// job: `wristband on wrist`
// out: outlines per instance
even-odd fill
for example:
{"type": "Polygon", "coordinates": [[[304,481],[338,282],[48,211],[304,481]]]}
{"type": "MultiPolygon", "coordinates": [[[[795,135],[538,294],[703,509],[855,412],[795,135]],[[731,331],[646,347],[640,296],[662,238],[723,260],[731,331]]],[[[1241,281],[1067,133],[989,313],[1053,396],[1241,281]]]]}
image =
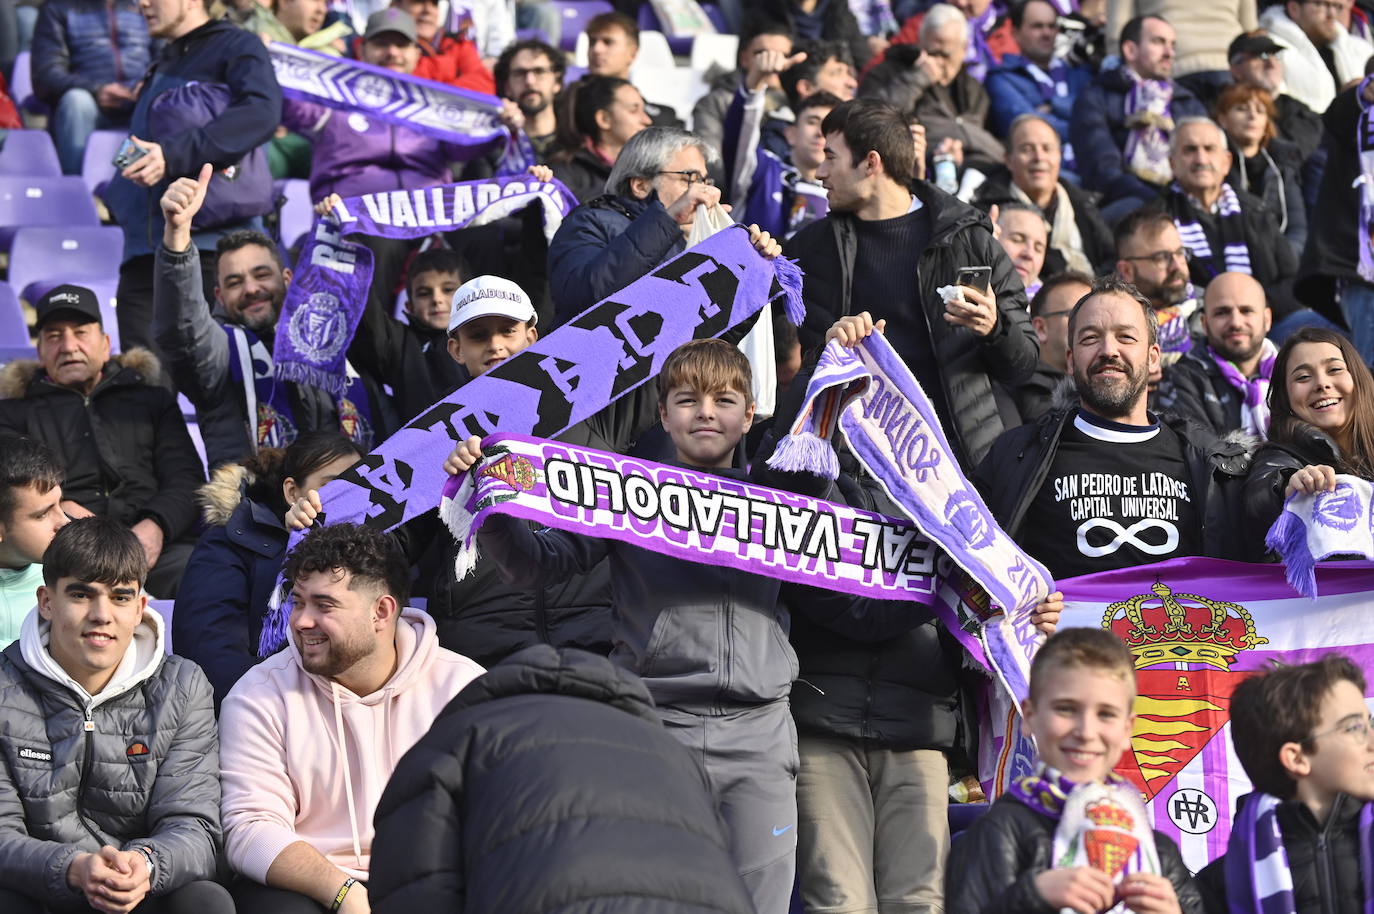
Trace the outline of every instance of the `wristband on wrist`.
{"type": "Polygon", "coordinates": [[[331,914],[338,911],[344,902],[348,894],[350,889],[357,881],[354,877],[348,877],[337,892],[330,908],[331,914]]]}

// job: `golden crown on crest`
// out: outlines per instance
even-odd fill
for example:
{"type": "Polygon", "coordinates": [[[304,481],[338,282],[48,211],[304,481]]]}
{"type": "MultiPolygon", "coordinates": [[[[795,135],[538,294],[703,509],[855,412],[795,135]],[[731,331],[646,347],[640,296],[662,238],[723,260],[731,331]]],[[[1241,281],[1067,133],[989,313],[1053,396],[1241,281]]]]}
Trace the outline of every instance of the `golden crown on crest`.
{"type": "Polygon", "coordinates": [[[1225,671],[1237,653],[1269,642],[1257,634],[1252,616],[1243,606],[1194,594],[1177,593],[1158,579],[1148,594],[1141,594],[1110,604],[1105,611],[1102,625],[1123,639],[1134,655],[1136,669],[1164,663],[1200,663],[1225,671]]]}

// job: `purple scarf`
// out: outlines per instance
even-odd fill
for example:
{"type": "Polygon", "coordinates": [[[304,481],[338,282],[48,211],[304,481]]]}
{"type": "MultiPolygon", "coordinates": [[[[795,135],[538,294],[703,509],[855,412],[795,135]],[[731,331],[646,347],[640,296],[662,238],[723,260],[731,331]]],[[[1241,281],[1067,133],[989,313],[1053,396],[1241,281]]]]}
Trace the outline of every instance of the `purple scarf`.
{"type": "MultiPolygon", "coordinates": [[[[657,376],[670,353],[690,339],[716,337],[760,311],[774,299],[783,298],[789,319],[798,324],[804,315],[799,268],[783,257],[768,262],[754,250],[742,225],[719,232],[663,264],[422,412],[320,493],[325,511],[317,522],[356,522],[388,530],[437,507],[446,480],[441,461],[457,441],[498,432],[552,439],[657,376]]],[[[289,609],[278,587],[276,603],[264,624],[258,650],[265,657],[285,641],[289,609]]],[[[293,547],[303,534],[295,532],[289,544],[293,547]]]]}
{"type": "Polygon", "coordinates": [[[1355,184],[1359,189],[1359,258],[1358,271],[1361,278],[1368,283],[1374,283],[1374,240],[1370,237],[1374,229],[1374,116],[1369,105],[1364,101],[1365,93],[1374,76],[1364,78],[1356,92],[1356,98],[1361,108],[1356,138],[1361,173],[1355,184]]]}
{"type": "Polygon", "coordinates": [[[1253,379],[1245,377],[1235,364],[1221,356],[1209,344],[1207,351],[1226,381],[1240,393],[1243,399],[1242,412],[1242,428],[1248,434],[1266,438],[1269,425],[1269,412],[1267,397],[1278,347],[1266,337],[1262,342],[1261,355],[1257,376],[1253,379]]]}

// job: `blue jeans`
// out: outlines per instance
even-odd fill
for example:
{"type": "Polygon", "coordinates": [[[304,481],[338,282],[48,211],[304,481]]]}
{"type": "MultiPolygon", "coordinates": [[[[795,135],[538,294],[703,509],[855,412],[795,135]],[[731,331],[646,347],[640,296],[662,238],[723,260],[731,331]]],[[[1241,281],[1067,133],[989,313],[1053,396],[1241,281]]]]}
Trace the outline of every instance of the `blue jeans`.
{"type": "Polygon", "coordinates": [[[1268,334],[1268,338],[1280,347],[1294,332],[1303,327],[1311,326],[1330,330],[1344,334],[1344,330],[1319,313],[1309,308],[1302,308],[1287,315],[1272,326],[1268,334]]]}
{"type": "Polygon", "coordinates": [[[97,129],[107,129],[121,125],[121,119],[113,118],[100,110],[92,93],[84,89],[71,89],[64,93],[50,119],[49,126],[64,175],[81,175],[84,151],[90,136],[97,129]]]}
{"type": "Polygon", "coordinates": [[[1355,347],[1367,364],[1374,364],[1374,286],[1357,279],[1344,279],[1341,286],[1340,301],[1341,309],[1350,330],[1348,335],[1355,347]]]}

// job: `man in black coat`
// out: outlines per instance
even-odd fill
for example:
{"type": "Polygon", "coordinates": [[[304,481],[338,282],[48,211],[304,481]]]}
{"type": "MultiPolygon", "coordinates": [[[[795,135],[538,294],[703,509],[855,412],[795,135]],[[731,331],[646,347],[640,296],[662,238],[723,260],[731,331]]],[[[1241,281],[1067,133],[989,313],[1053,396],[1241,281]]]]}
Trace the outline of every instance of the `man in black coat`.
{"type": "Polygon", "coordinates": [[[368,890],[374,914],[425,912],[568,911],[596,899],[597,911],[643,914],[684,914],[708,911],[752,914],[753,907],[735,869],[703,769],[664,729],[641,679],[602,658],[577,650],[538,645],[523,650],[476,679],[448,704],[427,734],[400,760],[377,807],[368,890]]]}
{"type": "Polygon", "coordinates": [[[139,348],[112,359],[96,296],[89,289],[61,284],[37,302],[38,362],[23,360],[10,363],[0,373],[0,432],[31,436],[49,446],[65,470],[63,509],[73,518],[93,514],[110,517],[129,527],[142,544],[150,569],[145,588],[156,597],[173,598],[195,540],[189,535],[196,518],[195,491],[204,481],[204,469],[172,393],[158,384],[162,374],[154,356],[139,348]]]}
{"type": "Polygon", "coordinates": [[[1266,336],[1272,324],[1272,314],[1266,302],[1263,288],[1248,274],[1224,272],[1209,284],[1204,297],[1202,326],[1206,335],[1165,372],[1158,396],[1159,409],[1193,420],[1212,431],[1219,438],[1239,429],[1263,439],[1267,431],[1267,407],[1263,406],[1277,350],[1266,336]]]}
{"type": "Polygon", "coordinates": [[[801,230],[785,246],[807,275],[804,292],[808,312],[801,333],[803,347],[818,345],[837,319],[866,310],[886,322],[886,336],[931,398],[949,438],[965,467],[974,466],[1003,428],[991,387],[994,379],[1012,387],[1029,378],[1035,367],[1039,350],[1027,316],[1024,290],[1007,256],[993,238],[987,217],[923,182],[910,186],[914,152],[909,130],[900,113],[885,104],[858,98],[834,108],[823,122],[827,158],[816,174],[829,192],[830,214],[801,230]],[[955,284],[959,267],[991,267],[991,282],[986,290],[963,287],[963,300],[944,304],[936,288],[955,284]]]}

